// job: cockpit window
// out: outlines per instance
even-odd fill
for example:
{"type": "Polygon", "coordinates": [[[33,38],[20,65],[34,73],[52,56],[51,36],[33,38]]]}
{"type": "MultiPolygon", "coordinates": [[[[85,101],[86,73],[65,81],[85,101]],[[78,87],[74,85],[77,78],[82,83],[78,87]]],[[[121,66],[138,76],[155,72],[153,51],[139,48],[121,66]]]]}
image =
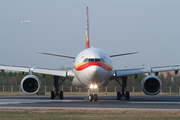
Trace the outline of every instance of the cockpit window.
{"type": "Polygon", "coordinates": [[[102,58],[89,58],[91,59],[85,58],[83,62],[104,62],[106,61],[102,58]]]}
{"type": "Polygon", "coordinates": [[[83,62],[87,62],[88,60],[88,58],[85,58],[83,62]]]}
{"type": "Polygon", "coordinates": [[[106,61],[102,58],[101,57],[101,62],[105,62],[106,61]]]}
{"type": "Polygon", "coordinates": [[[91,62],[94,62],[94,59],[90,59],[87,61],[91,62]]]}
{"type": "Polygon", "coordinates": [[[100,62],[100,59],[95,59],[95,62],[100,62]]]}

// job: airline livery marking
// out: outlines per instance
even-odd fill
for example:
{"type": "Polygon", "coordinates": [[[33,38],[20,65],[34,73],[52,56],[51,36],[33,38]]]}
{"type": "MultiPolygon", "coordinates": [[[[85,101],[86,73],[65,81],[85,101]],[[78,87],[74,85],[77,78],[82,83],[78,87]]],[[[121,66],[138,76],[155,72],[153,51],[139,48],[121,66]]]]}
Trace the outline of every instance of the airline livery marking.
{"type": "Polygon", "coordinates": [[[112,70],[112,66],[104,62],[84,62],[79,64],[73,67],[76,69],[74,70],[81,71],[91,66],[98,66],[108,71],[111,71],[112,70]]]}
{"type": "Polygon", "coordinates": [[[89,24],[88,11],[88,6],[86,9],[86,48],[89,48],[89,24]]]}

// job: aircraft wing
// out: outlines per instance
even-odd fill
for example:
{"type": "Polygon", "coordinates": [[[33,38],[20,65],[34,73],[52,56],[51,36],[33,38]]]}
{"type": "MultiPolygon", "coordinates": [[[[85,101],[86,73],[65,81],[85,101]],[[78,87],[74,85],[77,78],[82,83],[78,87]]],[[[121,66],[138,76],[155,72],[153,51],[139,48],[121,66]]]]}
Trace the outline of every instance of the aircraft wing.
{"type": "Polygon", "coordinates": [[[0,65],[0,69],[1,71],[5,70],[12,71],[27,72],[37,73],[44,74],[52,75],[56,76],[65,77],[72,77],[74,76],[72,70],[65,71],[65,70],[52,69],[42,68],[36,68],[30,67],[18,66],[4,65],[0,65]]]}
{"type": "Polygon", "coordinates": [[[111,80],[114,80],[112,79],[120,77],[124,76],[127,76],[140,74],[147,73],[155,73],[169,71],[175,71],[175,74],[179,73],[178,72],[179,69],[180,71],[180,65],[175,65],[171,66],[162,66],[156,67],[144,68],[130,69],[115,70],[113,70],[113,75],[112,73],[111,80]]]}
{"type": "Polygon", "coordinates": [[[120,54],[110,55],[110,57],[114,57],[127,55],[133,54],[137,54],[139,52],[129,52],[131,53],[126,53],[120,54]]]}

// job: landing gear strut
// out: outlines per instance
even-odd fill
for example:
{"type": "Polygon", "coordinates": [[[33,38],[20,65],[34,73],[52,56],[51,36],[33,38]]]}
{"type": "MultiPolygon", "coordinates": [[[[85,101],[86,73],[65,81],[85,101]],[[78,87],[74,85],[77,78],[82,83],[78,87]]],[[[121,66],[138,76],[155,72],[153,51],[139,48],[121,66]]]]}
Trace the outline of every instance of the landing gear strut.
{"type": "Polygon", "coordinates": [[[63,91],[60,91],[59,93],[59,86],[66,80],[57,76],[54,76],[54,83],[55,91],[51,91],[51,99],[55,99],[56,95],[57,97],[58,95],[59,99],[63,99],[63,91]],[[61,81],[59,85],[58,83],[60,78],[61,81]]]}
{"type": "Polygon", "coordinates": [[[124,97],[127,101],[128,100],[130,99],[130,95],[129,92],[126,91],[127,81],[127,76],[122,77],[120,80],[118,79],[115,80],[118,82],[122,89],[122,94],[119,90],[117,93],[117,100],[122,100],[120,99],[124,97]],[[119,82],[122,78],[122,84],[119,82]]]}

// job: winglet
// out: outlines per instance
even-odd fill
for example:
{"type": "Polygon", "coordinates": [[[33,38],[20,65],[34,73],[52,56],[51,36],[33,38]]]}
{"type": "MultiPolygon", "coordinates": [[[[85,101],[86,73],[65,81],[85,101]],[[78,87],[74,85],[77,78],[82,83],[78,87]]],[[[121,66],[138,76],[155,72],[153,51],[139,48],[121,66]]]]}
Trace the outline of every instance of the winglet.
{"type": "Polygon", "coordinates": [[[88,11],[88,7],[86,7],[86,49],[89,48],[89,20],[88,11]]]}

